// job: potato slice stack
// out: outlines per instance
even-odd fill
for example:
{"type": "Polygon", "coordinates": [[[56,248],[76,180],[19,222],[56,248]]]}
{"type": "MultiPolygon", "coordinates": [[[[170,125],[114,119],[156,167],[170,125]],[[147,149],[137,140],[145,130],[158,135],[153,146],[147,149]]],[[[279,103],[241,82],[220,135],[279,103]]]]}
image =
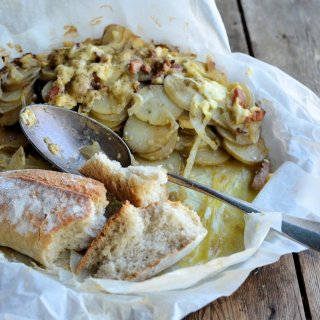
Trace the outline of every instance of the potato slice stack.
{"type": "Polygon", "coordinates": [[[195,60],[195,55],[188,53],[182,54],[173,46],[145,42],[125,27],[117,25],[110,25],[105,28],[102,39],[90,39],[80,43],[70,43],[61,48],[54,49],[51,53],[34,56],[29,54],[14,60],[1,70],[0,103],[0,125],[10,125],[16,123],[22,105],[30,103],[33,95],[33,83],[38,78],[43,86],[41,93],[43,101],[62,107],[76,110],[95,119],[114,130],[119,131],[137,158],[156,162],[161,161],[165,164],[179,163],[186,176],[190,173],[193,165],[210,166],[223,164],[232,157],[248,165],[254,165],[263,161],[267,155],[267,150],[261,137],[261,125],[265,112],[256,102],[251,91],[245,84],[229,83],[224,73],[217,70],[214,63],[210,58],[204,63],[195,60]]]}
{"type": "Polygon", "coordinates": [[[180,135],[180,141],[176,144],[176,149],[186,154],[191,150],[195,140],[185,134],[189,134],[199,133],[192,118],[193,106],[193,100],[200,92],[203,101],[207,101],[207,104],[199,105],[194,108],[199,113],[200,121],[203,116],[208,118],[208,123],[215,131],[220,138],[215,137],[213,132],[207,128],[205,131],[207,137],[216,141],[219,147],[215,149],[204,138],[198,147],[196,155],[194,160],[195,164],[204,165],[214,165],[221,164],[228,160],[229,155],[246,164],[253,165],[261,162],[267,155],[267,149],[261,136],[261,124],[265,111],[255,104],[254,98],[251,92],[246,86],[235,83],[227,85],[223,85],[209,79],[204,76],[198,71],[201,64],[197,62],[196,69],[192,69],[194,78],[179,74],[173,74],[166,77],[164,81],[164,87],[165,91],[172,101],[186,111],[177,119],[184,134],[180,135]]]}
{"type": "Polygon", "coordinates": [[[170,100],[167,96],[162,85],[151,85],[145,87],[139,91],[135,98],[135,102],[132,107],[128,110],[129,117],[124,127],[123,136],[132,151],[142,158],[150,160],[161,160],[166,158],[173,152],[177,139],[179,126],[176,120],[182,114],[183,110],[170,100]]]}
{"type": "Polygon", "coordinates": [[[18,122],[19,113],[22,105],[26,105],[31,103],[33,95],[33,90],[32,86],[40,71],[40,67],[38,61],[30,54],[26,54],[20,58],[14,60],[1,69],[0,74],[0,126],[8,126],[18,122]]]}

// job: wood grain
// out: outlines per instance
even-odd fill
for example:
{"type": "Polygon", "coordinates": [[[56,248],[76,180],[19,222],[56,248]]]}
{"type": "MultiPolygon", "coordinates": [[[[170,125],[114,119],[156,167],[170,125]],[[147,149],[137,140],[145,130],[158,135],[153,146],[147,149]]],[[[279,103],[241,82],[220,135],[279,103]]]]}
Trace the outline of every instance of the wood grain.
{"type": "Polygon", "coordinates": [[[220,12],[227,31],[228,36],[231,49],[231,51],[235,52],[239,52],[248,53],[248,47],[245,36],[241,19],[241,16],[238,7],[237,0],[227,0],[229,1],[221,0],[216,0],[216,4],[220,12]]]}
{"type": "Polygon", "coordinates": [[[307,251],[299,254],[300,265],[304,283],[304,289],[307,296],[310,315],[313,319],[320,319],[320,285],[319,287],[320,281],[320,254],[312,250],[307,251]]]}
{"type": "Polygon", "coordinates": [[[320,26],[320,0],[270,0],[266,1],[260,0],[241,0],[251,42],[252,47],[256,57],[262,60],[275,65],[279,67],[292,76],[318,93],[320,93],[320,48],[319,44],[320,26]]]}
{"type": "Polygon", "coordinates": [[[241,288],[231,296],[226,298],[222,298],[202,309],[188,316],[186,319],[191,320],[196,320],[200,319],[205,320],[222,320],[229,319],[246,320],[257,319],[261,320],[268,319],[294,320],[299,319],[305,319],[305,316],[299,289],[296,278],[296,273],[292,256],[291,254],[282,257],[280,261],[272,265],[258,269],[254,271],[241,288]]]}

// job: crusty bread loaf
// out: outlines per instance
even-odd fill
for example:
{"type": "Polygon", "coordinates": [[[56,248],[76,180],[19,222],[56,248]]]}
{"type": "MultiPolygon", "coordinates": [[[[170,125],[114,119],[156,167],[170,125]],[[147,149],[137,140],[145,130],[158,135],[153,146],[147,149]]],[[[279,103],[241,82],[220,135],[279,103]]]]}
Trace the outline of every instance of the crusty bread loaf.
{"type": "Polygon", "coordinates": [[[105,221],[104,212],[107,204],[105,187],[100,182],[87,178],[59,172],[42,170],[18,170],[5,172],[0,174],[0,245],[9,247],[33,258],[45,266],[52,264],[63,250],[68,249],[80,250],[85,249],[93,238],[100,232],[105,221]]]}
{"type": "Polygon", "coordinates": [[[98,153],[88,160],[79,170],[84,175],[95,179],[102,182],[108,190],[108,194],[112,195],[116,198],[121,201],[127,200],[137,207],[146,206],[151,203],[166,200],[167,196],[165,185],[167,181],[167,172],[159,166],[159,167],[130,166],[126,168],[121,167],[119,162],[110,160],[104,153],[98,153]]]}
{"type": "Polygon", "coordinates": [[[102,231],[92,243],[84,256],[81,260],[77,268],[78,274],[84,267],[95,273],[95,277],[133,281],[140,281],[149,278],[170,266],[190,252],[205,236],[207,232],[202,226],[199,217],[195,212],[178,202],[165,201],[161,203],[155,203],[143,208],[137,208],[126,202],[119,211],[110,218],[105,225],[102,231]]]}

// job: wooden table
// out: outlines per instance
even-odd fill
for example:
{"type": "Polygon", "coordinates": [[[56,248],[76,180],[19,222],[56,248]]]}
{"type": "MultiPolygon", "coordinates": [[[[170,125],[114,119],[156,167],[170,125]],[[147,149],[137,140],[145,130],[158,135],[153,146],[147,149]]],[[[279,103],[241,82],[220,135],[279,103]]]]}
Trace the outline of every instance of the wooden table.
{"type": "MultiPolygon", "coordinates": [[[[280,68],[320,95],[320,0],[215,0],[219,9],[227,30],[232,51],[244,52],[280,68]]],[[[239,320],[246,319],[250,320],[277,319],[320,319],[320,254],[311,250],[298,254],[291,254],[284,256],[275,264],[256,269],[241,287],[232,296],[220,299],[186,317],[187,320],[196,319],[222,319],[239,320]]]]}

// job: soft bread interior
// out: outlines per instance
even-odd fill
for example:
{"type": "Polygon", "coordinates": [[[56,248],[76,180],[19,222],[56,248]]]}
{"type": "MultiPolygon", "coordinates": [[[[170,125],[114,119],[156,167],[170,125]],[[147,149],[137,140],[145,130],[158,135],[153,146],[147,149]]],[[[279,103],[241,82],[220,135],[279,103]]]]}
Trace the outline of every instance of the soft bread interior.
{"type": "Polygon", "coordinates": [[[94,270],[96,277],[134,281],[140,281],[152,276],[175,263],[179,259],[188,254],[194,247],[194,243],[198,244],[203,239],[207,232],[202,226],[198,215],[193,211],[177,202],[165,202],[152,204],[145,208],[136,208],[128,203],[123,206],[119,212],[109,219],[102,232],[91,245],[86,254],[81,261],[78,267],[78,272],[84,267],[94,270]]]}
{"type": "Polygon", "coordinates": [[[167,200],[167,194],[165,186],[167,179],[167,174],[165,170],[160,167],[129,166],[129,167],[123,169],[118,161],[110,160],[104,153],[98,153],[88,160],[79,170],[84,175],[95,179],[102,182],[108,190],[108,194],[112,195],[116,198],[121,201],[127,200],[137,207],[150,205],[150,203],[167,200]]]}
{"type": "Polygon", "coordinates": [[[68,249],[71,250],[82,250],[86,249],[101,230],[105,223],[106,219],[104,215],[105,209],[102,205],[95,205],[94,214],[90,215],[84,220],[76,220],[70,224],[65,229],[61,229],[53,235],[52,240],[46,251],[44,251],[43,260],[43,264],[48,266],[56,260],[62,252],[68,249]]]}

